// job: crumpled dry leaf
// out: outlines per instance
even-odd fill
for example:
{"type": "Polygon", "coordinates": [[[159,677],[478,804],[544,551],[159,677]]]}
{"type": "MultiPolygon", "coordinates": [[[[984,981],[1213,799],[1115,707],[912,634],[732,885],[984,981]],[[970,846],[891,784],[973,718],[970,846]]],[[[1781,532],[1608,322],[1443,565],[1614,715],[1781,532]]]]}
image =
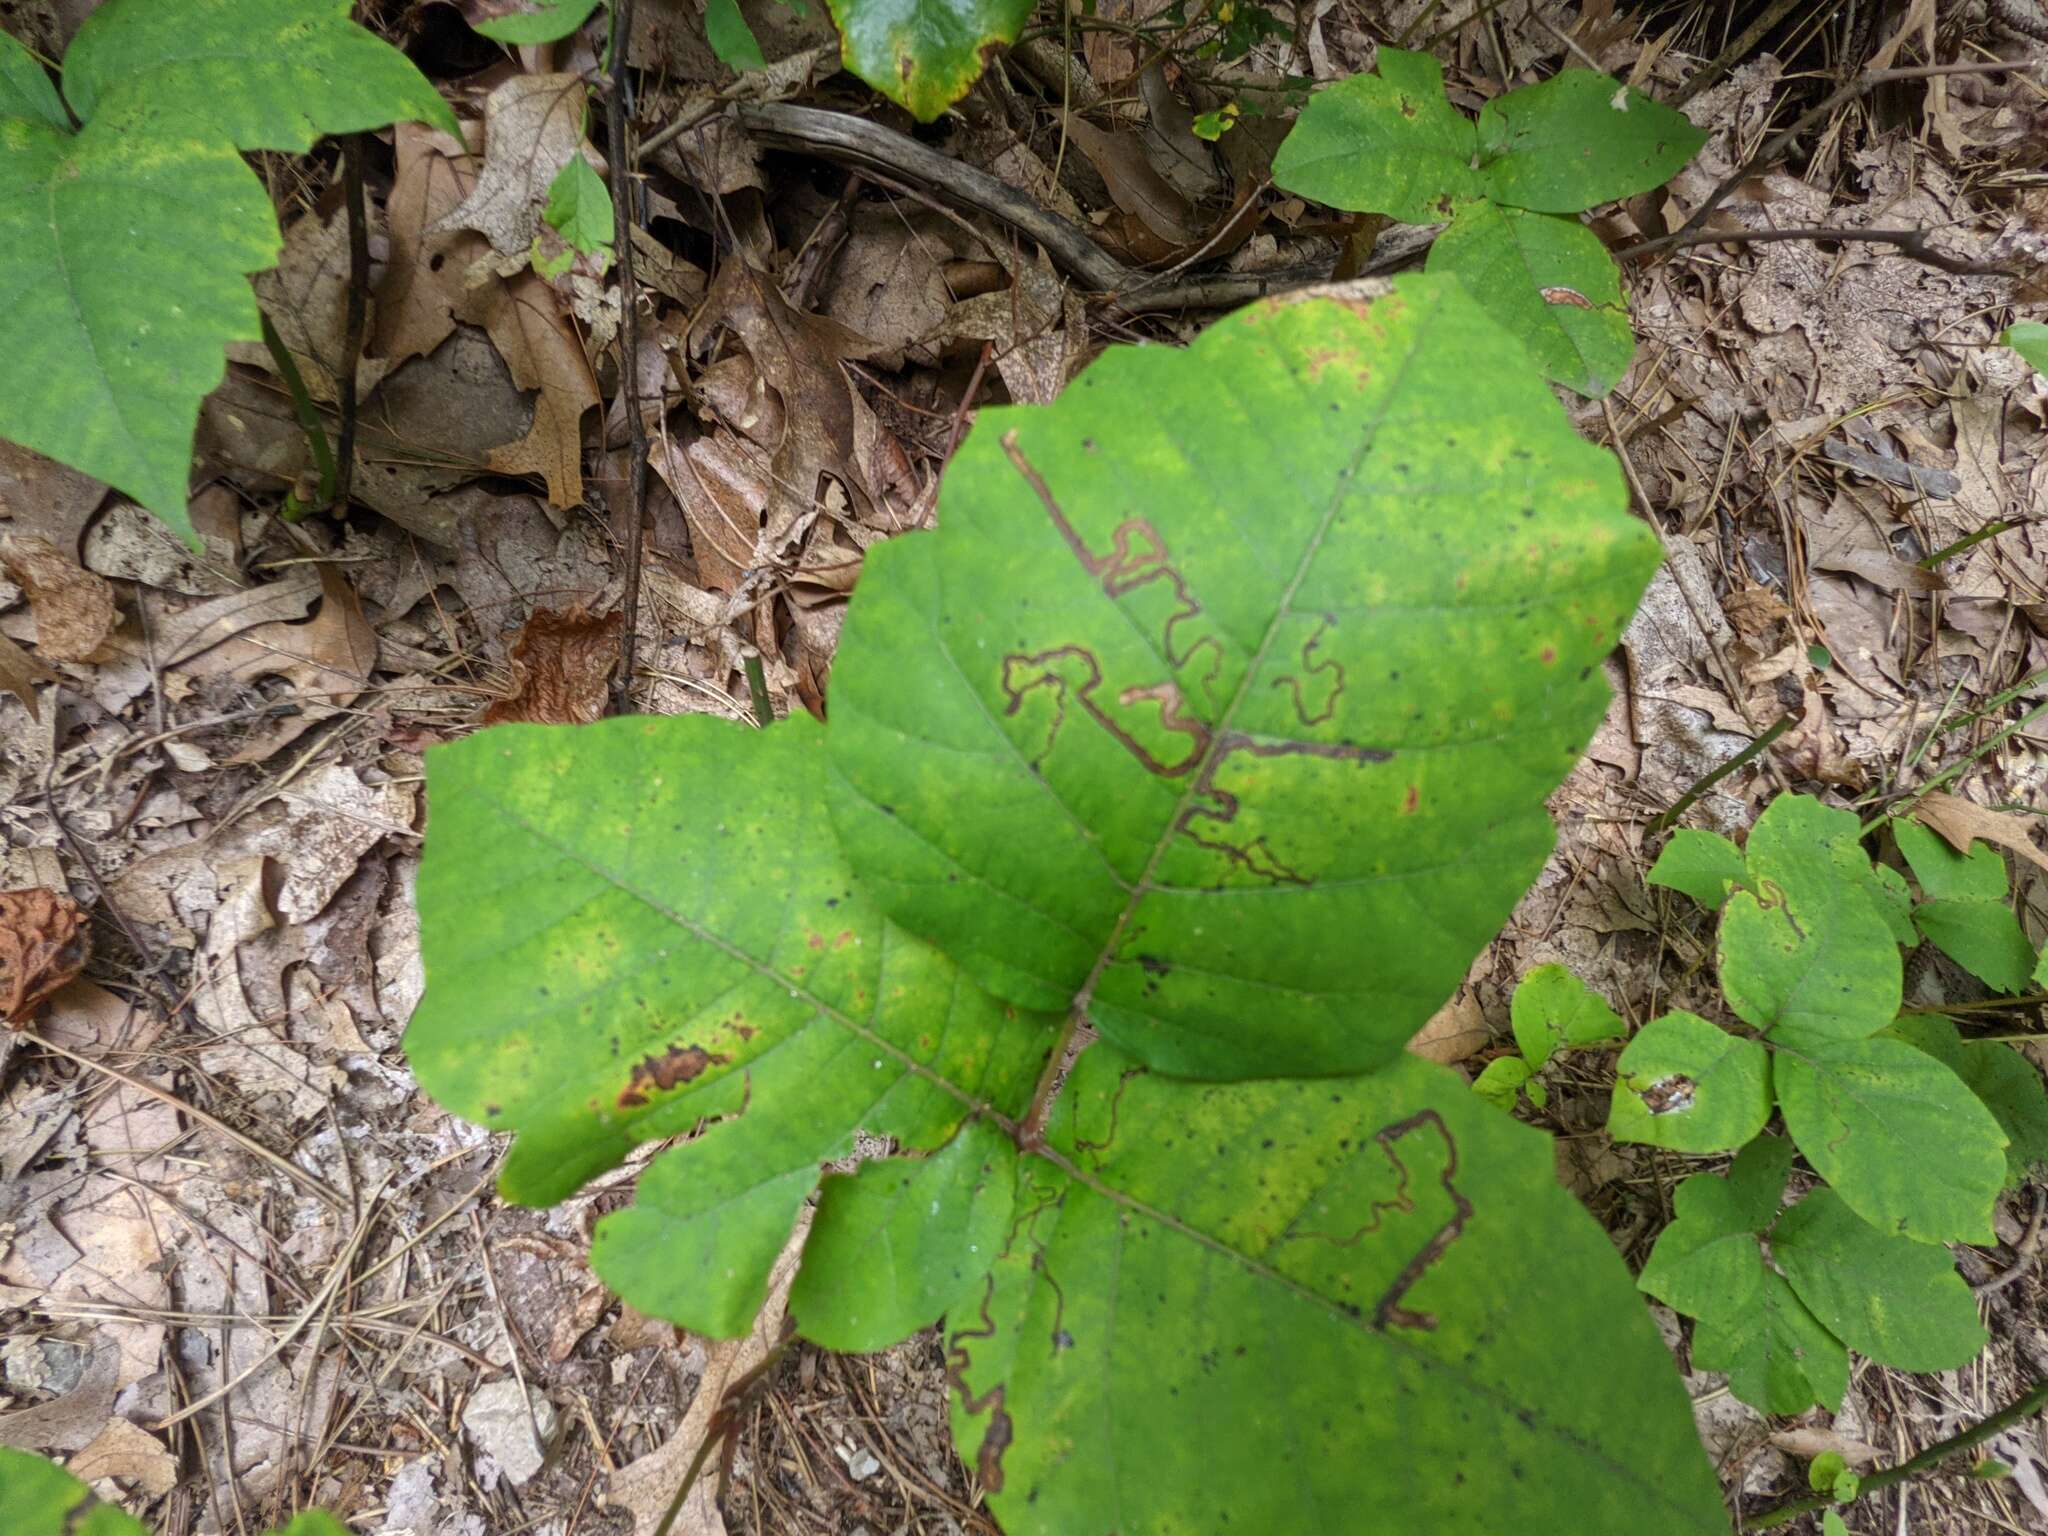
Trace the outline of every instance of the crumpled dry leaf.
{"type": "Polygon", "coordinates": [[[587,93],[581,78],[572,74],[513,75],[490,93],[485,102],[484,162],[474,185],[461,203],[426,228],[430,235],[463,228],[483,233],[497,252],[524,257],[541,226],[541,214],[554,176],[582,149],[587,93]]]}
{"type": "Polygon", "coordinates": [[[55,660],[83,661],[97,651],[118,618],[112,587],[107,581],[82,567],[48,538],[34,535],[8,535],[0,538],[0,565],[24,591],[36,621],[37,655],[55,660]]]}
{"type": "MultiPolygon", "coordinates": [[[[612,1474],[608,1492],[608,1502],[629,1510],[634,1518],[634,1536],[647,1536],[658,1527],[691,1462],[702,1445],[727,1389],[759,1365],[783,1333],[789,1295],[812,1219],[807,1208],[770,1273],[766,1299],[750,1333],[739,1340],[705,1342],[707,1360],[700,1383],[677,1431],[661,1447],[612,1474]]],[[[673,1536],[724,1536],[726,1527],[714,1500],[717,1478],[711,1466],[692,1489],[671,1529],[673,1536]]]]}
{"type": "Polygon", "coordinates": [[[1097,170],[1117,207],[1136,220],[1161,246],[1159,256],[1200,241],[1203,231],[1188,201],[1152,163],[1137,135],[1107,132],[1077,115],[1067,121],[1066,128],[1078,148],[1097,170]]]}
{"type": "Polygon", "coordinates": [[[623,616],[620,610],[594,617],[581,602],[565,610],[537,609],[524,624],[512,644],[509,657],[513,680],[510,692],[484,710],[484,725],[512,722],[574,724],[595,722],[603,715],[609,682],[618,661],[623,616]]]}
{"type": "Polygon", "coordinates": [[[44,888],[0,892],[0,1019],[15,1027],[26,1023],[37,1006],[78,976],[90,952],[90,938],[86,914],[68,894],[44,888]]]}

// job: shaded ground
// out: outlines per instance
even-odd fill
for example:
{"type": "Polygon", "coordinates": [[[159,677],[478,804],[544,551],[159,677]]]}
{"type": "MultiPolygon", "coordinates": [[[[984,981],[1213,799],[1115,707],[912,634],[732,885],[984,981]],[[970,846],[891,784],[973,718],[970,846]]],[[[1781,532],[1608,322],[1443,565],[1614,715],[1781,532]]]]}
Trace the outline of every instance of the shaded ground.
{"type": "MultiPolygon", "coordinates": [[[[589,41],[510,59],[466,30],[491,0],[431,1],[379,17],[490,131],[479,158],[409,129],[371,148],[376,272],[360,513],[346,526],[274,516],[306,450],[260,354],[243,355],[203,422],[198,557],[116,495],[0,444],[1,626],[62,680],[0,697],[1,887],[65,890],[92,910],[93,959],[24,1038],[0,1038],[0,1438],[51,1451],[172,1533],[251,1530],[307,1501],[387,1536],[651,1530],[723,1387],[759,1363],[766,1345],[708,1346],[619,1309],[583,1266],[591,1221],[624,1198],[632,1166],[546,1214],[501,1207],[488,1193],[499,1146],[418,1094],[398,1044],[421,983],[410,894],[423,818],[420,753],[482,718],[593,718],[617,650],[626,423],[617,380],[618,297],[584,260],[550,283],[525,268],[546,167],[580,146],[589,41]],[[510,188],[511,226],[463,216],[480,182],[510,188]]],[[[1945,790],[2007,815],[2030,932],[2048,931],[2048,729],[2037,723],[1971,757],[2048,693],[2048,386],[1991,338],[2048,301],[2048,96],[2036,80],[1988,73],[1898,82],[1842,106],[1740,186],[1715,229],[1918,229],[1947,257],[2018,276],[1948,272],[1879,242],[1718,243],[1628,264],[1641,349],[1609,403],[1568,402],[1586,436],[1617,445],[1670,556],[1611,670],[1618,703],[1556,800],[1559,853],[1432,1031],[1434,1053],[1476,1068],[1506,1035],[1507,993],[1530,965],[1561,959],[1637,1023],[1673,1004],[1717,1016],[1702,915],[1644,886],[1647,823],[1787,713],[1798,725],[1687,812],[1689,823],[1737,832],[1783,786],[1873,805],[1966,764],[1945,790]]],[[[654,447],[636,705],[747,715],[749,648],[779,712],[819,705],[862,549],[930,519],[936,473],[980,403],[1048,399],[1107,341],[1189,336],[1206,316],[1090,304],[1003,222],[748,136],[713,94],[730,89],[688,4],[642,0],[640,133],[649,150],[639,379],[654,447]]],[[[1466,25],[1423,4],[1318,6],[1225,63],[1144,0],[1104,0],[1101,27],[1027,40],[928,140],[1088,226],[1119,261],[1246,273],[1395,267],[1422,247],[1261,186],[1284,116],[1249,116],[1212,149],[1189,125],[1228,98],[1281,114],[1285,74],[1330,78],[1370,64],[1373,38],[1433,34],[1461,102],[1586,57],[1672,100],[1761,8],[1509,5],[1466,25]]],[[[678,1530],[895,1533],[993,1530],[947,1441],[943,1358],[931,1336],[868,1359],[790,1347],[743,1402],[723,1513],[694,1502],[678,1530]]],[[[1760,1507],[1799,1490],[1799,1460],[1827,1447],[1889,1463],[1986,1414],[2048,1368],[2043,1281],[2022,1249],[2036,1191],[1999,1213],[2001,1248],[1960,1254],[1984,1296],[1994,1344],[1965,1371],[1911,1378],[1861,1362],[1843,1413],[1765,1422],[1705,1375],[1690,1384],[1728,1487],[1760,1507]]],[[[1804,8],[1744,47],[1686,109],[1714,139],[1670,188],[1599,215],[1615,249],[1672,230],[1776,130],[1857,70],[2039,54],[2028,3],[1804,8]]],[[[319,399],[334,398],[347,248],[327,160],[265,163],[290,235],[285,267],[262,287],[319,399]]],[[[1561,1174],[1637,1263],[1664,1222],[1681,1161],[1601,1137],[1608,1082],[1552,1075],[1561,1174]]],[[[1852,1531],[2048,1531],[2048,1461],[2037,1422],[1994,1445],[2012,1479],[1929,1481],[1850,1511],[1852,1531]]],[[[872,98],[833,70],[823,15],[750,5],[779,96],[855,110],[872,98]]],[[[56,53],[90,0],[5,0],[0,22],[56,53]]],[[[1926,966],[1921,1001],[1967,1002],[1964,977],[1926,966]]]]}

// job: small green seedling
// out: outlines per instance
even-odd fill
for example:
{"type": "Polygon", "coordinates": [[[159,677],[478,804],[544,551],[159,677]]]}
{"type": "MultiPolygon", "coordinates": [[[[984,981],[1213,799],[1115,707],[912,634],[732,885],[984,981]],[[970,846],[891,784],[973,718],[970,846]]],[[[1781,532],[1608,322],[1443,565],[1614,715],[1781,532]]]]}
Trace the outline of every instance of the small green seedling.
{"type": "Polygon", "coordinates": [[[1852,1502],[1857,1496],[1861,1485],[1861,1476],[1852,1469],[1843,1455],[1839,1452],[1829,1451],[1821,1454],[1809,1464],[1808,1473],[1809,1486],[1816,1492],[1823,1494],[1838,1503],[1852,1502]]]}
{"type": "Polygon", "coordinates": [[[1578,212],[1662,185],[1696,154],[1705,139],[1682,115],[1605,75],[1575,68],[1487,102],[1474,122],[1446,99],[1440,63],[1429,54],[1382,47],[1377,73],[1340,80],[1313,97],[1274,159],[1274,181],[1284,189],[1336,206],[1422,225],[1449,221],[1430,249],[1428,271],[1456,276],[1525,347],[1545,375],[1585,396],[1602,396],[1623,376],[1633,355],[1634,338],[1617,268],[1597,235],[1577,219],[1578,212]]]}
{"type": "Polygon", "coordinates": [[[1966,1041],[1941,1014],[1901,1014],[1902,950],[1927,936],[1992,984],[2020,984],[2038,963],[2009,908],[2004,860],[1989,847],[1957,852],[1912,822],[1891,824],[1920,890],[1864,852],[1858,818],[1801,795],[1780,795],[1756,822],[1745,850],[1714,834],[1684,829],[1671,838],[1648,878],[1722,914],[1717,956],[1725,1001],[1743,1027],[1727,1029],[1691,1013],[1670,1012],[1640,1029],[1619,1057],[1608,1130],[1617,1138],[1700,1154],[1742,1149],[1727,1177],[1695,1175],[1677,1191],[1677,1220],[1660,1236],[1640,1285],[1698,1322],[1695,1363],[1728,1372],[1735,1395],[1771,1413],[1838,1404],[1847,1381],[1849,1348],[1905,1370],[1949,1369],[1973,1357],[1983,1340],[1973,1301],[1940,1243],[1990,1241],[1994,1200],[2048,1158],[2048,1096],[2033,1066],[2000,1041],[1966,1041]],[[1779,1206],[1795,1150],[1827,1182],[1784,1211],[1779,1206]],[[1762,1134],[1775,1111],[1790,1139],[1762,1134]]]}
{"type": "MultiPolygon", "coordinates": [[[[7,1536],[149,1536],[142,1523],[118,1507],[98,1500],[81,1480],[47,1459],[0,1445],[0,1529],[7,1536]]],[[[351,1536],[342,1524],[323,1511],[304,1511],[282,1527],[271,1529],[266,1536],[351,1536]]]]}
{"type": "Polygon", "coordinates": [[[1518,1092],[1524,1093],[1539,1110],[1547,1104],[1548,1094],[1538,1075],[1559,1049],[1584,1048],[1626,1038],[1627,1028],[1609,1005],[1562,965],[1550,964],[1534,968],[1519,982],[1511,1004],[1511,1021],[1518,1052],[1490,1062],[1473,1083],[1475,1093],[1503,1108],[1512,1108],[1518,1092]]]}

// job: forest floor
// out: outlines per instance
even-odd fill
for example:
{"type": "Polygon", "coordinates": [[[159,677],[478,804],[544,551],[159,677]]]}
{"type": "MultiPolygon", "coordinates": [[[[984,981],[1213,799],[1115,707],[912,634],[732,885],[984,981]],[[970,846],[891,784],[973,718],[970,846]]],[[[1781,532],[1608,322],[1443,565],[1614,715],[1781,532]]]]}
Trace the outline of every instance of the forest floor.
{"type": "MultiPolygon", "coordinates": [[[[370,142],[373,313],[356,515],[287,524],[276,510],[307,470],[305,443],[261,349],[240,354],[201,422],[196,555],[117,493],[0,443],[0,626],[58,678],[0,693],[0,888],[66,891],[94,912],[92,959],[24,1034],[0,1039],[0,1441],[52,1452],[172,1536],[246,1531],[316,1502],[366,1536],[649,1536],[728,1386],[761,1362],[780,1315],[736,1345],[697,1340],[618,1306],[586,1268],[589,1234],[644,1158],[547,1212],[503,1205],[491,1189],[503,1143],[429,1103],[407,1072],[402,1029],[423,988],[412,893],[425,819],[421,754],[485,719],[595,719],[617,658],[628,437],[616,289],[584,258],[550,281],[526,266],[546,175],[582,143],[594,37],[508,53],[468,30],[507,0],[370,6],[477,130],[469,147],[409,128],[370,142]]],[[[1842,102],[1745,179],[1717,218],[1728,239],[1626,264],[1640,348],[1607,402],[1562,397],[1584,436],[1616,448],[1669,556],[1613,663],[1614,708],[1552,805],[1562,838],[1540,880],[1415,1048],[1473,1071],[1505,1044],[1511,987],[1531,965],[1561,960],[1638,1024],[1669,1005],[1715,1011],[1703,915],[1643,883],[1649,822],[1785,717],[1791,728],[1698,799],[1685,820],[1736,835],[1784,787],[1871,806],[1963,766],[1928,804],[2015,852],[2029,931],[2048,931],[2048,721],[1982,745],[2048,694],[2048,381],[1992,342],[2007,318],[2048,314],[2048,92],[2023,75],[1961,73],[1894,82],[1842,102]],[[1740,238],[1786,228],[1923,230],[1941,261],[1881,243],[1740,238]]],[[[687,0],[639,0],[642,341],[633,366],[652,439],[635,708],[749,717],[748,647],[778,713],[821,708],[845,602],[869,544],[933,520],[938,472],[982,403],[1048,400],[1106,344],[1189,338],[1214,312],[1091,301],[1012,227],[949,196],[750,135],[730,103],[774,98],[865,112],[875,99],[836,67],[825,12],[742,0],[773,67],[735,85],[687,0]]],[[[1225,62],[1154,0],[1100,0],[1098,28],[1038,27],[924,140],[1085,226],[1122,261],[1242,274],[1398,270],[1422,259],[1413,233],[1303,205],[1266,182],[1292,76],[1328,80],[1372,65],[1374,38],[1431,37],[1460,104],[1589,60],[1684,108],[1710,142],[1670,187],[1601,212],[1594,225],[1614,249],[1668,232],[1835,83],[1878,69],[2038,56],[2038,0],[1990,5],[1805,6],[1737,49],[1751,7],[1519,0],[1462,24],[1420,0],[1325,0],[1225,62]],[[1190,125],[1227,100],[1267,105],[1210,145],[1190,125]]],[[[873,1357],[791,1347],[742,1403],[721,1507],[704,1483],[676,1530],[881,1536],[996,1530],[949,1442],[942,1352],[931,1333],[873,1357]]],[[[1899,1460],[2001,1406],[2048,1368],[2048,1266],[2034,1267],[2039,1192],[2018,1191],[1998,1214],[1999,1248],[1960,1252],[1994,1342],[1968,1369],[1908,1376],[1860,1361],[1842,1412],[1766,1421],[1703,1373],[1687,1380],[1732,1501],[1753,1509],[1800,1492],[1804,1458],[1833,1448],[1860,1466],[1899,1460]]],[[[288,234],[283,267],[257,284],[320,402],[336,399],[349,248],[332,153],[263,162],[288,234]]],[[[1611,1074],[1597,1063],[1564,1072],[1544,1113],[1564,1179],[1637,1265],[1666,1220],[1680,1160],[1600,1135],[1611,1074]]],[[[1848,1511],[1855,1532],[2048,1532],[2048,1449],[2038,1420],[1988,1447],[2015,1475],[1911,1483],[1848,1511]]],[[[0,0],[6,28],[56,57],[92,0],[0,0]]],[[[1965,996],[1937,964],[1920,1000],[1965,996]]]]}

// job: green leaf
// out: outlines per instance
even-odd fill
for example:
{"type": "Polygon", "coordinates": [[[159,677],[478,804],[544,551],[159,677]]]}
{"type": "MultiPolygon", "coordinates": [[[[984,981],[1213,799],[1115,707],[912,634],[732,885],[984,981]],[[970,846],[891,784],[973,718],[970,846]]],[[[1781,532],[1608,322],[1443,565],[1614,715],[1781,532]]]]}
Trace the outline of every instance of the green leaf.
{"type": "Polygon", "coordinates": [[[1807,1308],[1848,1346],[1884,1364],[1908,1371],[1936,1371],[1959,1367],[1975,1357],[1989,1337],[1978,1318],[1976,1301],[1944,1247],[1879,1232],[1859,1218],[1831,1189],[1816,1189],[1780,1219],[1770,1235],[1773,1258],[1807,1308]]]}
{"type": "Polygon", "coordinates": [[[1823,1493],[1840,1502],[1852,1501],[1859,1491],[1861,1479],[1850,1467],[1846,1459],[1840,1452],[1828,1451],[1818,1456],[1809,1464],[1808,1473],[1809,1486],[1815,1491],[1823,1493]]]}
{"type": "Polygon", "coordinates": [[[1604,74],[1568,68],[1548,80],[1499,96],[1482,106],[1476,130],[1487,196],[1502,205],[1553,213],[1573,213],[1659,187],[1686,165],[1704,144],[1706,136],[1681,114],[1604,74]]]}
{"type": "Polygon", "coordinates": [[[1833,1508],[1822,1511],[1822,1536],[1852,1536],[1843,1519],[1833,1508]]]}
{"type": "Polygon", "coordinates": [[[1677,890],[1708,910],[1719,911],[1726,901],[1731,887],[1740,885],[1746,879],[1746,866],[1741,852],[1731,841],[1715,833],[1681,828],[1673,834],[1646,878],[1648,883],[1677,890]]]}
{"type": "Polygon", "coordinates": [[[766,61],[756,36],[734,0],[706,0],[705,18],[707,38],[715,55],[729,68],[739,73],[766,68],[766,61]]]}
{"type": "Polygon", "coordinates": [[[1554,213],[1573,213],[1659,186],[1691,159],[1705,139],[1683,116],[1604,75],[1575,69],[1486,103],[1475,126],[1444,99],[1441,66],[1428,55],[1382,47],[1377,75],[1359,75],[1337,82],[1312,98],[1273,162],[1274,182],[1289,191],[1340,207],[1383,214],[1413,224],[1451,219],[1459,204],[1482,199],[1515,208],[1554,213]]]}
{"type": "Polygon", "coordinates": [[[1626,372],[1636,345],[1617,267],[1597,235],[1575,219],[1479,202],[1459,204],[1450,224],[1430,247],[1426,270],[1457,277],[1499,323],[1523,345],[1543,375],[1589,398],[1606,395],[1626,372]]]}
{"type": "Polygon", "coordinates": [[[325,1511],[309,1510],[301,1512],[285,1525],[272,1531],[268,1536],[353,1536],[343,1524],[325,1511]]]}
{"type": "Polygon", "coordinates": [[[1747,889],[1733,894],[1726,906],[1719,942],[1721,980],[1728,1003],[1738,1015],[1780,1043],[1814,1045],[1865,1038],[1891,1023],[1900,1005],[1902,976],[1897,947],[1869,889],[1874,879],[1858,843],[1859,825],[1853,814],[1829,809],[1807,796],[1779,795],[1753,826],[1747,850],[1747,889]]]}
{"type": "Polygon", "coordinates": [[[887,1347],[931,1323],[978,1287],[1008,1238],[1016,1176],[1013,1144],[987,1121],[969,1121],[946,1147],[924,1159],[891,1158],[864,1162],[853,1176],[827,1178],[789,1306],[804,1336],[833,1349],[856,1351],[887,1347]]]}
{"type": "Polygon", "coordinates": [[[5,1511],[7,1536],[147,1536],[141,1523],[118,1508],[98,1501],[82,1481],[43,1457],[0,1445],[0,1511],[5,1511]]]}
{"type": "Polygon", "coordinates": [[[946,472],[938,528],[872,549],[834,667],[831,742],[833,823],[864,886],[894,918],[951,953],[984,986],[1028,1009],[1084,1008],[1102,1035],[1161,1070],[1205,1078],[1356,1072],[1388,1061],[1449,995],[1541,865],[1555,838],[1542,803],[1588,739],[1608,700],[1596,662],[1615,642],[1659,553],[1653,537],[1627,515],[1615,461],[1574,437],[1545,385],[1527,369],[1474,367],[1501,334],[1456,283],[1403,278],[1385,298],[1258,304],[1211,327],[1188,349],[1112,349],[1050,407],[988,409],[946,472]]]}
{"type": "Polygon", "coordinates": [[[1531,969],[1518,984],[1511,1003],[1511,1022],[1516,1041],[1531,1071],[1540,1070],[1559,1046],[1583,1046],[1626,1037],[1626,1027],[1608,1004],[1561,964],[1548,964],[1531,969]]]}
{"type": "Polygon", "coordinates": [[[409,116],[456,128],[446,105],[405,57],[347,20],[348,0],[198,0],[169,7],[149,0],[108,0],[84,22],[65,60],[64,93],[86,124],[74,135],[37,116],[0,116],[0,247],[9,254],[0,282],[0,354],[36,387],[0,390],[0,436],[59,459],[126,492],[198,547],[185,510],[191,443],[201,400],[224,377],[226,344],[259,337],[257,308],[244,275],[273,265],[281,246],[267,191],[236,150],[304,150],[320,132],[376,127],[409,116]]]}
{"type": "Polygon", "coordinates": [[[1915,821],[1899,818],[1890,823],[1899,847],[1926,899],[2006,903],[2011,890],[2003,854],[1989,845],[1975,840],[1968,855],[1959,852],[1940,836],[1915,821]]]}
{"type": "Polygon", "coordinates": [[[1480,1098],[1505,1110],[1512,1110],[1518,1094],[1530,1081],[1533,1075],[1527,1062],[1520,1056],[1501,1056],[1489,1063],[1472,1082],[1472,1089],[1480,1098]]]}
{"type": "Polygon", "coordinates": [[[1448,1070],[1409,1057],[1365,1079],[1201,1085],[1160,1078],[1099,1044],[1082,1056],[1052,1124],[1053,1151],[1073,1165],[1069,1176],[1034,1158],[1011,1245],[991,1277],[946,1323],[956,1382],[955,1434],[1010,1536],[1089,1531],[1547,1530],[1569,1509],[1574,1533],[1726,1532],[1717,1494],[1668,1359],[1603,1234],[1555,1183],[1548,1140],[1479,1103],[1448,1070]]]}
{"type": "Polygon", "coordinates": [[[10,35],[0,31],[0,117],[14,116],[32,119],[61,132],[69,133],[72,124],[54,85],[42,65],[26,47],[10,35]]]}
{"type": "Polygon", "coordinates": [[[589,255],[610,251],[615,231],[613,202],[605,182],[580,152],[563,165],[551,183],[542,218],[574,249],[589,255]]]}
{"type": "Polygon", "coordinates": [[[244,150],[306,151],[322,135],[383,127],[395,121],[417,120],[459,136],[459,124],[432,84],[402,54],[350,20],[350,0],[107,0],[81,26],[63,62],[63,89],[73,111],[86,121],[127,102],[138,112],[137,130],[153,137],[170,135],[173,124],[244,150]]]}
{"type": "Polygon", "coordinates": [[[1768,1414],[1794,1414],[1816,1404],[1832,1412],[1839,1408],[1848,1383],[1849,1363],[1845,1347],[1808,1310],[1781,1275],[1766,1268],[1757,1289],[1744,1310],[1702,1318],[1694,1328],[1692,1356],[1696,1369],[1726,1371],[1731,1392],[1740,1400],[1768,1414]]]}
{"type": "Polygon", "coordinates": [[[981,74],[988,51],[1015,41],[1032,10],[1032,0],[827,0],[830,13],[841,34],[844,66],[922,121],[931,121],[966,93],[981,74]]]}
{"type": "Polygon", "coordinates": [[[1870,883],[1865,887],[1880,915],[1886,923],[1895,943],[1909,947],[1919,943],[1919,936],[1912,919],[1912,898],[1904,876],[1888,865],[1874,863],[1869,866],[1870,883]]]}
{"type": "Polygon", "coordinates": [[[2048,325],[2037,322],[2022,322],[2009,327],[2001,336],[2004,343],[2016,351],[2039,373],[2048,374],[2048,325]]]}
{"type": "Polygon", "coordinates": [[[1920,933],[1968,972],[1996,991],[2012,994],[2026,992],[2037,957],[2013,910],[2002,901],[1938,899],[1921,903],[1912,912],[1920,933]]]}
{"type": "Polygon", "coordinates": [[[1619,1058],[1607,1130],[1615,1139],[1661,1146],[1684,1152],[1704,1153],[1741,1148],[1763,1129],[1771,1108],[1771,1065],[1768,1053],[1759,1042],[1734,1035],[1693,1013],[1674,1011],[1650,1022],[1634,1037],[1619,1058]]]}
{"type": "Polygon", "coordinates": [[[0,272],[0,353],[37,387],[0,389],[0,436],[47,454],[123,490],[190,541],[196,541],[185,509],[190,453],[201,400],[225,376],[227,343],[259,337],[258,308],[245,274],[273,265],[282,247],[264,186],[232,146],[195,134],[157,135],[130,131],[118,122],[94,121],[74,137],[19,118],[0,118],[0,244],[10,255],[0,272]]]}
{"type": "Polygon", "coordinates": [[[1902,1017],[1890,1032],[1946,1064],[1991,1112],[2008,1138],[2006,1188],[2019,1188],[2037,1168],[2048,1167],[2048,1090],[2039,1071],[2017,1049],[2002,1041],[1964,1042],[1952,1021],[1932,1014],[1902,1017]]]}
{"type": "Polygon", "coordinates": [[[473,31],[507,45],[535,45],[556,41],[571,34],[584,25],[601,0],[530,0],[533,10],[472,22],[473,31]]]}
{"type": "Polygon", "coordinates": [[[1674,1198],[1675,1219],[1659,1236],[1638,1281],[1639,1288],[1677,1310],[1695,1317],[1737,1315],[1750,1307],[1763,1283],[1765,1268],[1757,1237],[1776,1217],[1793,1153],[1791,1144],[1779,1137],[1758,1137],[1738,1155],[1727,1177],[1697,1174],[1680,1183],[1674,1198]]]}
{"type": "Polygon", "coordinates": [[[642,1176],[635,1204],[600,1221],[592,1253],[596,1270],[638,1308],[716,1337],[743,1334],[759,1308],[769,1270],[828,1160],[851,1153],[857,1128],[921,1149],[944,1143],[978,1104],[1021,1109],[1051,1039],[1045,1021],[1021,1018],[966,983],[952,964],[890,924],[855,888],[823,817],[823,731],[805,716],[761,734],[711,717],[613,720],[582,728],[503,726],[429,752],[427,773],[433,820],[417,885],[427,988],[405,1041],[418,1080],[445,1106],[493,1129],[518,1132],[500,1178],[507,1198],[548,1204],[621,1161],[636,1144],[709,1128],[658,1157],[642,1176]]]}
{"type": "Polygon", "coordinates": [[[1773,1066],[1775,1084],[1788,1131],[1810,1163],[1858,1215],[1878,1229],[1928,1242],[1991,1242],[1991,1210],[2005,1178],[2005,1135],[1994,1118],[1948,1066],[1899,1039],[1881,1037],[1777,1050],[1773,1066]]]}
{"type": "Polygon", "coordinates": [[[1483,197],[1484,184],[1472,164],[1477,148],[1476,126],[1448,103],[1443,88],[1441,64],[1429,54],[1382,47],[1378,53],[1378,73],[1352,75],[1313,95],[1275,157],[1272,172],[1276,186],[1337,207],[1384,214],[1407,223],[1428,224],[1450,218],[1460,203],[1483,197]]]}

